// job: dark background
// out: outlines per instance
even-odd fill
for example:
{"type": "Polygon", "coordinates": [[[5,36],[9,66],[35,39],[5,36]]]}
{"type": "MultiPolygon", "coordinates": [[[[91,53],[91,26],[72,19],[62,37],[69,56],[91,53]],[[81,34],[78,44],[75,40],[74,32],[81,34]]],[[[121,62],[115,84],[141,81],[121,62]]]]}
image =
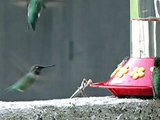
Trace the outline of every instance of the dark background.
{"type": "MultiPolygon", "coordinates": [[[[14,83],[24,74],[27,69],[28,71],[33,64],[41,64],[45,65],[52,64],[56,64],[56,67],[48,69],[43,71],[41,80],[36,83],[23,93],[14,92],[1,96],[1,100],[32,100],[49,99],[66,98],[70,97],[80,84],[83,78],[91,78],[94,82],[107,81],[110,75],[115,68],[117,64],[119,64],[124,57],[129,55],[130,34],[129,4],[129,0],[66,0],[64,5],[52,8],[47,8],[43,10],[40,18],[37,24],[37,28],[35,32],[28,28],[27,21],[27,7],[19,7],[11,4],[11,0],[0,0],[0,90],[2,90],[14,83]]],[[[111,95],[108,90],[89,88],[85,90],[89,96],[102,96],[111,95]]]]}

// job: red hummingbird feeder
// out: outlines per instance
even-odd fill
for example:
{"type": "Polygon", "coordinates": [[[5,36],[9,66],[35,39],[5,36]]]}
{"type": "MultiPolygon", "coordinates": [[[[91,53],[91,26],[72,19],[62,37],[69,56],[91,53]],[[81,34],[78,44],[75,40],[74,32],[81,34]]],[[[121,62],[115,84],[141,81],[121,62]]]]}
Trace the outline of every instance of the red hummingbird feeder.
{"type": "Polygon", "coordinates": [[[109,80],[107,82],[103,82],[95,83],[91,84],[90,87],[97,88],[105,88],[109,90],[114,96],[121,97],[151,97],[153,96],[152,89],[152,73],[154,65],[154,58],[158,53],[160,46],[160,39],[158,35],[160,34],[160,1],[158,0],[130,0],[130,26],[131,24],[130,31],[130,57],[127,58],[122,61],[113,72],[110,76],[109,80]]]}

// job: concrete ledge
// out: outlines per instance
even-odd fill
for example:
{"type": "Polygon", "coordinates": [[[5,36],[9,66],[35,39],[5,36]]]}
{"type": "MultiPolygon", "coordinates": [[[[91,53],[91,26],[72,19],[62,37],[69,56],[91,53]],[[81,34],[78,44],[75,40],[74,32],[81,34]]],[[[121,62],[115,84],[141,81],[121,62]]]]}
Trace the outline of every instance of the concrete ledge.
{"type": "Polygon", "coordinates": [[[64,99],[60,99],[43,101],[17,102],[0,102],[0,120],[105,120],[156,120],[160,120],[160,100],[155,100],[149,99],[151,100],[133,99],[122,99],[114,97],[108,97],[96,97],[84,98],[64,99]]]}

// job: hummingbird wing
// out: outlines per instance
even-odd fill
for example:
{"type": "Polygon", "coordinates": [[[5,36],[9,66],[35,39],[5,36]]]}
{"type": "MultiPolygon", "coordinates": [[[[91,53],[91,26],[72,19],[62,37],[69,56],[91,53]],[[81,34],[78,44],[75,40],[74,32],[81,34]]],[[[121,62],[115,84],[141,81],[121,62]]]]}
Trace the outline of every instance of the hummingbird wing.
{"type": "Polygon", "coordinates": [[[0,92],[0,97],[1,97],[6,94],[10,92],[12,92],[12,91],[11,87],[9,87],[5,89],[0,92]]]}
{"type": "MultiPolygon", "coordinates": [[[[47,7],[48,8],[55,7],[59,6],[63,4],[65,0],[44,0],[44,4],[46,5],[43,5],[43,8],[47,7]]],[[[29,2],[29,0],[10,0],[11,2],[10,3],[19,7],[27,7],[29,2]]]]}
{"type": "Polygon", "coordinates": [[[45,6],[48,8],[58,7],[64,5],[65,0],[44,0],[45,6]]]}
{"type": "Polygon", "coordinates": [[[11,4],[21,7],[27,7],[27,5],[29,1],[30,0],[10,0],[11,4]]]}
{"type": "Polygon", "coordinates": [[[17,78],[19,78],[24,75],[24,74],[28,72],[28,68],[30,68],[30,67],[29,63],[28,65],[26,61],[16,54],[12,53],[11,52],[11,57],[10,61],[14,64],[12,65],[16,65],[15,66],[19,71],[17,72],[21,75],[17,78]]]}

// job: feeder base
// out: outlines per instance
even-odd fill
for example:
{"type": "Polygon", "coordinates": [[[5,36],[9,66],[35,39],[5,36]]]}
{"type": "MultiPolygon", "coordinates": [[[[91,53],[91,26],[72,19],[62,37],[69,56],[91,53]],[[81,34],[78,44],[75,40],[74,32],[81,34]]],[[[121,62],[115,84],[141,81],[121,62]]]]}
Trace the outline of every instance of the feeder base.
{"type": "Polygon", "coordinates": [[[151,97],[153,96],[152,89],[152,71],[154,60],[154,58],[130,58],[122,62],[124,63],[122,64],[115,69],[111,75],[111,76],[107,82],[101,82],[90,85],[90,87],[97,88],[104,88],[109,90],[114,96],[121,97],[151,97]]]}

